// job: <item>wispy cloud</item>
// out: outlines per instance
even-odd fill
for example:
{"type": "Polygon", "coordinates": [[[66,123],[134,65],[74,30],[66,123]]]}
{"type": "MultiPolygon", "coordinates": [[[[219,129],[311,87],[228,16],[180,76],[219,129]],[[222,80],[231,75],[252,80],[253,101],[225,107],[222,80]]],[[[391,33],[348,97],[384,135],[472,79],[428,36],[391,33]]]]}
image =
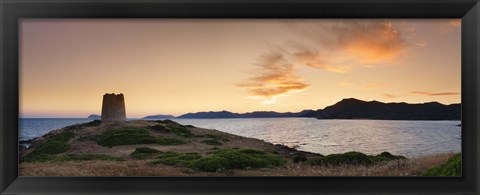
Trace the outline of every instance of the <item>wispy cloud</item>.
{"type": "Polygon", "coordinates": [[[410,93],[417,94],[431,96],[446,96],[455,95],[459,95],[462,93],[452,92],[433,92],[417,91],[413,91],[410,93]]]}
{"type": "Polygon", "coordinates": [[[251,96],[249,98],[261,100],[266,104],[274,103],[278,97],[285,96],[289,93],[306,89],[310,85],[305,82],[303,78],[297,75],[296,70],[293,64],[289,63],[281,52],[271,52],[261,56],[257,64],[258,68],[255,75],[235,85],[239,87],[247,88],[248,92],[251,96]]]}
{"type": "Polygon", "coordinates": [[[309,66],[310,67],[317,68],[332,72],[339,73],[345,73],[349,71],[353,67],[350,65],[343,65],[332,62],[336,61],[333,57],[329,56],[323,55],[319,52],[315,50],[305,50],[307,49],[293,53],[296,63],[303,65],[309,66]]]}
{"type": "Polygon", "coordinates": [[[382,96],[388,99],[391,99],[399,97],[398,96],[391,94],[382,94],[382,96]]]}
{"type": "MultiPolygon", "coordinates": [[[[290,93],[307,89],[309,85],[297,72],[297,68],[306,66],[324,70],[329,72],[340,73],[347,73],[360,66],[367,67],[383,66],[387,64],[391,64],[395,62],[396,58],[404,53],[408,45],[402,37],[400,32],[391,22],[383,20],[329,20],[320,22],[316,21],[303,21],[299,22],[292,20],[284,24],[296,35],[294,40],[287,40],[283,43],[277,44],[273,44],[267,52],[261,56],[254,75],[235,85],[239,87],[246,88],[250,96],[248,98],[261,100],[265,103],[274,103],[278,97],[285,96],[290,93]]],[[[364,89],[372,89],[380,87],[380,85],[371,83],[360,88],[364,89]]]]}

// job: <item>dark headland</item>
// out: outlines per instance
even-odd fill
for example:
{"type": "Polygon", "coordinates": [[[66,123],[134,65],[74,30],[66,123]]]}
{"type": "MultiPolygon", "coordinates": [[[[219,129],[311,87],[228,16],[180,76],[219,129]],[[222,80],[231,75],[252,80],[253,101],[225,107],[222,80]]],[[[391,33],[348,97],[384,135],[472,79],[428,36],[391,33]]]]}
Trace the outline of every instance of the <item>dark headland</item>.
{"type": "MultiPolygon", "coordinates": [[[[353,98],[348,98],[340,101],[333,105],[317,110],[309,109],[298,112],[285,112],[283,113],[271,111],[259,111],[244,113],[236,113],[223,110],[224,111],[213,111],[190,113],[181,115],[175,118],[192,118],[203,119],[226,118],[257,118],[308,117],[322,119],[365,119],[388,120],[461,120],[461,104],[454,104],[446,105],[436,102],[421,103],[417,104],[399,103],[385,103],[377,101],[364,101],[353,98]]],[[[161,116],[167,116],[170,118],[174,118],[172,115],[158,115],[161,116]]],[[[154,117],[150,116],[146,117],[147,118],[154,117]]]]}

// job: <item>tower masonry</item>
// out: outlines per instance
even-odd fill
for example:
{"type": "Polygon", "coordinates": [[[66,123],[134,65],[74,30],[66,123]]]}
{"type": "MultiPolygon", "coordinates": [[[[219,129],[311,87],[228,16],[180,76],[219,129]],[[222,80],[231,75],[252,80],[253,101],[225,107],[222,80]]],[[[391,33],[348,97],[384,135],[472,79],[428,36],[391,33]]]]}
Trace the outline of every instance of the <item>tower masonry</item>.
{"type": "Polygon", "coordinates": [[[120,94],[117,95],[113,93],[111,94],[106,93],[103,97],[102,110],[101,118],[102,122],[125,122],[126,120],[126,113],[125,106],[124,95],[120,93],[120,94]]]}

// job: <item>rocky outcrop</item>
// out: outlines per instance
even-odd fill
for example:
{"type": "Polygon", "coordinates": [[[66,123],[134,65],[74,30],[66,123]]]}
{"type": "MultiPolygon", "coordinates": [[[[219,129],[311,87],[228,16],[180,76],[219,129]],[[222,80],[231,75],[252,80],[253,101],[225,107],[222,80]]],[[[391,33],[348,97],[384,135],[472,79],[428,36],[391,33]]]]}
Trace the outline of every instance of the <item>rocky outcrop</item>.
{"type": "Polygon", "coordinates": [[[103,97],[102,109],[102,113],[101,118],[102,122],[125,122],[126,120],[126,114],[124,96],[123,94],[119,94],[117,95],[113,93],[111,94],[106,93],[103,97]]]}

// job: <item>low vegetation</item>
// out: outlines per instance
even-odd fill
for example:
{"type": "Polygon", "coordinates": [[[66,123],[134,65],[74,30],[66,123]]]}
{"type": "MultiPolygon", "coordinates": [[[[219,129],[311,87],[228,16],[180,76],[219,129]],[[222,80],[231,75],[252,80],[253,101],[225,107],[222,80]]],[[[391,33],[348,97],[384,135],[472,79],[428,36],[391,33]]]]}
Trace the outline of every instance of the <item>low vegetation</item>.
{"type": "Polygon", "coordinates": [[[369,155],[358,152],[349,152],[341,154],[322,155],[299,151],[290,148],[273,146],[259,140],[244,138],[238,140],[236,136],[216,131],[207,131],[203,129],[196,129],[192,126],[184,126],[170,120],[153,121],[138,121],[121,127],[117,125],[106,125],[99,128],[86,128],[84,132],[81,127],[93,127],[101,125],[101,121],[97,120],[91,122],[67,127],[62,130],[55,131],[33,142],[33,146],[29,149],[23,150],[21,161],[21,167],[27,167],[31,172],[26,171],[32,175],[42,174],[47,175],[101,175],[178,176],[182,175],[203,176],[227,175],[242,176],[348,176],[356,175],[381,176],[419,175],[428,176],[461,176],[461,154],[454,155],[448,154],[436,156],[408,159],[385,152],[377,155],[369,155]],[[139,144],[147,144],[158,149],[135,146],[139,144]],[[48,167],[49,163],[55,164],[56,169],[48,167]],[[124,151],[133,151],[127,156],[124,151]],[[123,146],[112,148],[106,148],[102,147],[123,146]],[[69,166],[73,166],[75,170],[71,170],[69,166]],[[181,146],[172,146],[185,144],[181,146]]]}
{"type": "Polygon", "coordinates": [[[217,139],[207,139],[200,142],[207,144],[208,145],[212,145],[216,146],[224,144],[217,139]]]}
{"type": "Polygon", "coordinates": [[[157,164],[161,164],[173,166],[184,166],[188,167],[192,166],[195,161],[202,158],[201,154],[195,153],[182,153],[166,152],[168,153],[163,153],[157,156],[156,159],[158,160],[154,160],[148,163],[153,165],[157,164]]]}
{"type": "Polygon", "coordinates": [[[168,129],[171,130],[169,131],[177,135],[184,137],[194,137],[193,133],[185,127],[180,125],[168,125],[168,129]]]}
{"type": "Polygon", "coordinates": [[[192,168],[197,169],[204,171],[211,172],[226,169],[237,169],[258,168],[262,168],[272,166],[281,166],[286,164],[286,160],[282,158],[277,155],[258,150],[250,149],[229,149],[227,150],[220,150],[207,157],[199,159],[192,164],[192,168]]]}
{"type": "Polygon", "coordinates": [[[70,145],[68,143],[75,135],[73,131],[74,130],[63,130],[62,132],[55,134],[51,135],[48,139],[35,148],[32,152],[23,158],[22,161],[32,162],[41,161],[41,162],[49,160],[51,155],[58,154],[66,152],[70,149],[70,145]]]}
{"type": "Polygon", "coordinates": [[[186,141],[174,138],[159,137],[158,139],[157,137],[157,141],[156,143],[160,145],[180,145],[188,143],[187,141],[186,143],[186,141]]]}
{"type": "Polygon", "coordinates": [[[97,140],[97,144],[104,146],[110,147],[113,146],[125,145],[146,144],[152,144],[157,142],[157,139],[149,134],[148,130],[144,129],[126,128],[120,128],[122,129],[117,129],[109,130],[100,135],[97,140]]]}
{"type": "Polygon", "coordinates": [[[130,154],[131,157],[135,159],[148,159],[152,158],[156,155],[161,153],[162,152],[155,149],[143,147],[139,148],[136,148],[135,151],[130,154]]]}
{"type": "Polygon", "coordinates": [[[307,163],[313,166],[331,166],[354,165],[372,165],[377,163],[382,162],[401,159],[406,159],[402,156],[396,156],[391,154],[387,152],[384,152],[378,155],[373,156],[364,154],[359,152],[348,152],[341,154],[333,154],[321,157],[312,158],[307,160],[307,163]]]}
{"type": "Polygon", "coordinates": [[[196,153],[176,153],[170,152],[162,153],[164,152],[155,153],[155,160],[149,162],[149,164],[154,165],[159,164],[190,167],[189,168],[196,170],[211,172],[228,169],[241,169],[260,168],[272,166],[280,166],[285,164],[286,160],[276,155],[262,151],[251,149],[226,149],[217,151],[207,157],[203,157],[196,153]]]}
{"type": "Polygon", "coordinates": [[[294,156],[293,161],[295,163],[306,162],[308,160],[306,156],[304,154],[300,153],[296,153],[294,156]]]}
{"type": "Polygon", "coordinates": [[[449,158],[447,162],[444,164],[437,166],[434,167],[428,170],[421,174],[421,176],[461,176],[461,171],[462,159],[461,161],[462,156],[461,153],[459,153],[449,158]]]}
{"type": "Polygon", "coordinates": [[[149,126],[149,128],[153,130],[158,132],[169,133],[170,131],[168,128],[163,125],[160,124],[158,125],[149,126]]]}
{"type": "Polygon", "coordinates": [[[180,125],[180,124],[174,121],[167,119],[163,120],[157,120],[154,122],[170,125],[180,125]]]}
{"type": "Polygon", "coordinates": [[[187,129],[187,126],[184,126],[177,123],[173,121],[166,119],[168,120],[164,120],[154,121],[161,124],[150,126],[149,128],[155,131],[157,131],[165,133],[173,133],[179,136],[186,137],[194,137],[194,135],[191,131],[187,129]]]}

